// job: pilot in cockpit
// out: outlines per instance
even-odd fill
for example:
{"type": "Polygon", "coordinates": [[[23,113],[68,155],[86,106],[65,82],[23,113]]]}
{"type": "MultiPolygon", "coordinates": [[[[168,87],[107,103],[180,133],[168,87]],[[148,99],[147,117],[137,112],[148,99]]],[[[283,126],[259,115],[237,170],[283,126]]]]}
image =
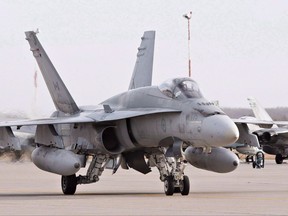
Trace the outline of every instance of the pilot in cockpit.
{"type": "Polygon", "coordinates": [[[200,98],[203,96],[202,95],[197,84],[193,81],[189,79],[185,78],[181,78],[183,79],[176,79],[169,81],[167,81],[159,86],[160,90],[167,96],[171,98],[179,99],[196,98],[200,98]]]}
{"type": "Polygon", "coordinates": [[[182,82],[178,84],[178,87],[181,91],[183,95],[187,98],[193,98],[194,95],[193,94],[194,90],[193,92],[193,88],[190,88],[188,87],[186,82],[182,82]]]}

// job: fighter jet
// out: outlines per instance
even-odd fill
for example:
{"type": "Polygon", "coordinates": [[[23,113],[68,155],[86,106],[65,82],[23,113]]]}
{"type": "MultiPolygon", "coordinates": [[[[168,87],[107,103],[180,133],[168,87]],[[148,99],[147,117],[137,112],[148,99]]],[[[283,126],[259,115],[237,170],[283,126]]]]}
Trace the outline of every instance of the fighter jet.
{"type": "MultiPolygon", "coordinates": [[[[263,151],[269,154],[275,155],[275,162],[278,164],[282,164],[284,159],[288,159],[288,130],[287,126],[285,127],[278,127],[277,124],[272,124],[269,128],[265,128],[263,127],[256,130],[254,130],[253,134],[257,135],[259,142],[263,149],[263,151]]],[[[269,114],[267,112],[260,104],[255,98],[248,98],[249,103],[251,107],[256,118],[260,120],[273,121],[269,114]]],[[[286,124],[286,122],[278,122],[278,124],[281,123],[286,124]]]]}
{"type": "MultiPolygon", "coordinates": [[[[165,195],[172,195],[179,192],[183,195],[188,195],[190,189],[189,178],[184,173],[187,161],[194,166],[203,169],[221,173],[230,172],[237,168],[239,161],[235,154],[222,147],[233,143],[238,139],[239,133],[237,128],[233,121],[218,107],[204,98],[197,83],[189,78],[176,78],[168,80],[157,86],[151,86],[154,50],[155,31],[145,31],[138,51],[136,62],[128,90],[110,98],[94,107],[78,107],[39,41],[35,32],[29,30],[25,34],[33,54],[39,66],[56,108],[55,112],[49,118],[29,120],[5,121],[0,122],[0,127],[9,128],[13,126],[22,127],[32,125],[36,125],[35,139],[36,147],[31,156],[35,165],[42,170],[61,175],[61,184],[63,193],[68,195],[75,194],[77,185],[97,182],[105,168],[111,168],[114,174],[120,166],[125,169],[132,168],[144,174],[150,173],[152,167],[156,167],[159,171],[161,180],[164,184],[165,195]],[[85,166],[89,164],[86,176],[76,175],[78,171],[85,166]],[[90,163],[88,157],[92,158],[90,163]]],[[[11,131],[5,139],[7,143],[13,135],[11,131]]]]}
{"type": "MultiPolygon", "coordinates": [[[[240,134],[239,139],[234,143],[227,146],[226,147],[227,149],[234,150],[234,151],[239,158],[239,153],[245,155],[246,155],[246,162],[248,163],[252,162],[252,167],[255,168],[264,168],[264,164],[265,160],[264,153],[261,147],[257,138],[257,135],[253,134],[253,132],[259,129],[259,124],[264,122],[259,122],[259,120],[254,117],[248,116],[243,116],[238,119],[233,119],[233,120],[237,126],[240,134]]],[[[265,122],[265,124],[273,125],[273,122],[269,121],[269,123],[265,122]]],[[[219,106],[219,101],[217,101],[213,103],[216,105],[219,106]]]]}
{"type": "Polygon", "coordinates": [[[236,143],[229,146],[236,146],[237,151],[248,155],[247,162],[251,154],[255,158],[252,165],[254,168],[259,165],[264,167],[264,157],[263,153],[261,149],[266,153],[270,154],[275,155],[275,160],[277,164],[282,164],[284,159],[288,158],[288,126],[287,128],[288,122],[286,121],[273,121],[269,115],[260,105],[257,100],[252,98],[248,98],[249,103],[256,117],[244,117],[237,119],[233,119],[239,130],[239,138],[236,143]]]}
{"type": "Polygon", "coordinates": [[[238,127],[240,136],[236,143],[226,146],[226,147],[232,150],[233,148],[236,152],[237,156],[239,156],[238,153],[245,155],[247,155],[245,159],[247,163],[252,163],[252,167],[255,168],[264,168],[265,156],[263,151],[256,136],[253,132],[259,129],[260,127],[254,122],[258,120],[254,117],[246,116],[242,116],[244,117],[239,118],[239,120],[235,120],[236,123],[238,127]],[[239,124],[238,121],[242,121],[239,124]]]}

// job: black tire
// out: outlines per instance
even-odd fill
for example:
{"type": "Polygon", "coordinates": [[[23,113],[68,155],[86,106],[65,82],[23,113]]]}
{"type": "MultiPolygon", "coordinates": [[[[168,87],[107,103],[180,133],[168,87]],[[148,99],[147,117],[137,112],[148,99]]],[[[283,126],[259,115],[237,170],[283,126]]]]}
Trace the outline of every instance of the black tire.
{"type": "Polygon", "coordinates": [[[172,196],[174,192],[175,187],[174,186],[174,180],[173,176],[167,176],[164,181],[164,190],[166,195],[168,196],[172,196]]]}
{"type": "Polygon", "coordinates": [[[250,161],[249,156],[246,156],[246,160],[245,158],[246,163],[249,163],[250,161]]]}
{"type": "Polygon", "coordinates": [[[262,168],[264,168],[265,161],[265,157],[264,153],[260,152],[257,152],[256,157],[256,161],[260,164],[258,165],[262,168]]]}
{"type": "Polygon", "coordinates": [[[281,154],[276,154],[275,160],[276,164],[282,164],[283,162],[283,158],[281,154]]]}
{"type": "Polygon", "coordinates": [[[190,184],[189,177],[185,175],[184,175],[182,183],[182,187],[181,185],[180,190],[181,195],[185,196],[189,194],[190,188],[190,184]]]}
{"type": "Polygon", "coordinates": [[[248,163],[252,162],[253,164],[254,160],[253,156],[246,156],[246,159],[245,159],[247,163],[248,163]]]}
{"type": "Polygon", "coordinates": [[[180,192],[180,187],[174,187],[174,193],[180,193],[181,191],[180,192]]]}
{"type": "Polygon", "coordinates": [[[265,162],[265,157],[264,153],[262,153],[263,155],[263,159],[262,168],[264,168],[265,162]]]}
{"type": "Polygon", "coordinates": [[[74,175],[66,176],[62,176],[61,181],[61,185],[63,193],[63,194],[67,195],[71,195],[75,194],[77,185],[77,179],[75,173],[74,175]]]}

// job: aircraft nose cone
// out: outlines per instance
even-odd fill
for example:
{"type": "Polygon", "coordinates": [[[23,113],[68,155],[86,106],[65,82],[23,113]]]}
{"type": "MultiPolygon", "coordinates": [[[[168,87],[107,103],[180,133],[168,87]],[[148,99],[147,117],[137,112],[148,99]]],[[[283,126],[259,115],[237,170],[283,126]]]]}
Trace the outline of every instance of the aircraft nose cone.
{"type": "Polygon", "coordinates": [[[213,115],[215,116],[210,116],[204,119],[202,124],[202,128],[203,138],[209,146],[219,147],[220,146],[226,146],[231,144],[235,142],[239,137],[239,132],[237,127],[235,124],[228,116],[224,115],[213,115]]]}

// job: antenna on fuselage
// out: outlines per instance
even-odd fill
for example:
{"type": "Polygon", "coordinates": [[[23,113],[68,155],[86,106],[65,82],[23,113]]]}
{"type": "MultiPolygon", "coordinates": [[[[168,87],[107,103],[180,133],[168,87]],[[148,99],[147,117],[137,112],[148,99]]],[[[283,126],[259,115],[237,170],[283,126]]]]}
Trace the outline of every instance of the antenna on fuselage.
{"type": "Polygon", "coordinates": [[[189,77],[191,77],[191,64],[190,49],[190,20],[192,17],[192,11],[188,12],[188,13],[183,15],[183,17],[187,19],[188,23],[188,67],[189,77]]]}

